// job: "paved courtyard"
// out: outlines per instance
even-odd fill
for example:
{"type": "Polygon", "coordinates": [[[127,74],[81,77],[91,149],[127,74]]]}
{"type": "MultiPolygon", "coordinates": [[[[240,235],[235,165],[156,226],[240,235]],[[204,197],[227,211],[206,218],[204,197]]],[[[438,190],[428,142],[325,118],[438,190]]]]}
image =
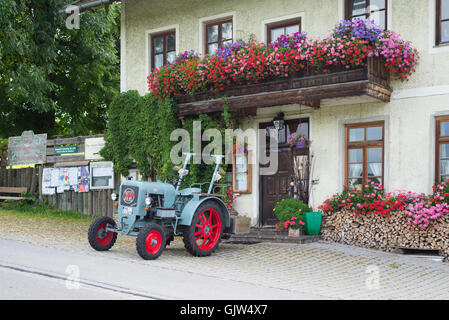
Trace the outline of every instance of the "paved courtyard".
{"type": "Polygon", "coordinates": [[[125,260],[140,264],[147,264],[170,270],[187,271],[192,274],[204,274],[226,280],[231,280],[295,292],[301,292],[326,299],[449,299],[449,264],[431,260],[323,242],[299,245],[295,244],[285,244],[263,243],[249,245],[228,243],[222,243],[216,253],[210,257],[196,258],[189,255],[184,249],[182,240],[177,238],[163,253],[159,259],[154,261],[144,261],[137,254],[135,248],[135,238],[119,236],[115,245],[111,251],[103,253],[93,251],[87,241],[87,230],[90,222],[63,222],[59,220],[26,218],[0,213],[0,239],[20,241],[46,247],[62,248],[74,252],[80,252],[95,256],[106,256],[121,261],[125,260]]]}

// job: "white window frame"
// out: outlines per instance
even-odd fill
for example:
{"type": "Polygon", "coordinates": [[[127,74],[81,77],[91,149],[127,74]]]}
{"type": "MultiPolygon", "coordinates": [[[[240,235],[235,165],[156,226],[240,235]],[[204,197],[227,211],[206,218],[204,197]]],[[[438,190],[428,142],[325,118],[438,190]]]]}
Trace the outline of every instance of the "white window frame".
{"type": "Polygon", "coordinates": [[[145,78],[146,92],[149,92],[147,84],[147,78],[151,73],[151,61],[152,43],[151,39],[152,35],[161,33],[166,32],[171,30],[175,30],[176,53],[176,55],[179,55],[179,24],[174,24],[176,25],[172,25],[159,28],[155,29],[147,30],[145,32],[145,53],[146,51],[145,57],[146,61],[145,64],[146,76],[145,78]]]}
{"type": "Polygon", "coordinates": [[[444,44],[436,45],[436,0],[428,0],[429,2],[429,31],[430,29],[429,36],[429,53],[432,54],[436,54],[445,52],[449,52],[449,44],[444,44]]]}
{"type": "Polygon", "coordinates": [[[199,43],[198,52],[201,54],[205,54],[205,25],[216,20],[220,20],[225,19],[227,18],[232,19],[233,29],[233,41],[236,41],[237,37],[236,38],[237,32],[236,15],[236,11],[233,11],[211,16],[203,17],[199,19],[199,43]]]}

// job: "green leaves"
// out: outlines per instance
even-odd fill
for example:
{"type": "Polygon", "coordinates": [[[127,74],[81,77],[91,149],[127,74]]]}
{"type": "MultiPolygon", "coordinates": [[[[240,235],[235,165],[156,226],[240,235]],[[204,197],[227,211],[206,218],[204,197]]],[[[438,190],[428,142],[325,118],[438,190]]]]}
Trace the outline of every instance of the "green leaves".
{"type": "Polygon", "coordinates": [[[0,82],[0,109],[1,119],[0,136],[7,136],[19,134],[25,129],[32,129],[36,132],[47,132],[51,135],[56,133],[67,136],[81,135],[102,132],[106,126],[106,111],[112,99],[119,92],[119,58],[116,44],[119,34],[120,4],[112,4],[107,15],[103,6],[83,13],[80,18],[80,29],[68,30],[65,25],[65,16],[58,12],[70,0],[0,0],[0,82]],[[31,118],[36,119],[35,123],[27,121],[31,118]]]}

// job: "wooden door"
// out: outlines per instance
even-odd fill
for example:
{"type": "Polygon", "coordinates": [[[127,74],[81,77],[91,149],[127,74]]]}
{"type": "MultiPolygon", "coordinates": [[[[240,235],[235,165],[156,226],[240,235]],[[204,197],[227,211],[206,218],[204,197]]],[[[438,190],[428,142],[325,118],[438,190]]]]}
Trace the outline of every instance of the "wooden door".
{"type": "Polygon", "coordinates": [[[289,197],[289,185],[292,174],[292,169],[290,163],[290,159],[292,156],[291,149],[287,147],[288,148],[280,148],[277,150],[278,154],[278,169],[276,173],[272,175],[260,175],[261,193],[260,203],[261,207],[260,224],[263,225],[274,225],[279,221],[275,215],[273,210],[277,203],[282,200],[289,197]]]}

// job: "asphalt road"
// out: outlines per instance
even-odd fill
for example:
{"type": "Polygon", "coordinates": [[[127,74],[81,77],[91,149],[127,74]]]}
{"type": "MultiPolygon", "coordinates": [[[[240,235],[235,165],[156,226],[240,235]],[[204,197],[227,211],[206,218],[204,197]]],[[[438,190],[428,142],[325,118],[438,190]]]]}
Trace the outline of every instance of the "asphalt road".
{"type": "Polygon", "coordinates": [[[130,261],[114,258],[114,252],[103,254],[80,252],[72,252],[10,240],[0,240],[0,299],[73,299],[77,300],[142,299],[214,299],[237,300],[248,299],[253,300],[276,299],[323,299],[320,297],[295,291],[285,290],[225,279],[221,279],[219,275],[204,275],[187,271],[169,270],[151,265],[151,261],[130,261]]]}

